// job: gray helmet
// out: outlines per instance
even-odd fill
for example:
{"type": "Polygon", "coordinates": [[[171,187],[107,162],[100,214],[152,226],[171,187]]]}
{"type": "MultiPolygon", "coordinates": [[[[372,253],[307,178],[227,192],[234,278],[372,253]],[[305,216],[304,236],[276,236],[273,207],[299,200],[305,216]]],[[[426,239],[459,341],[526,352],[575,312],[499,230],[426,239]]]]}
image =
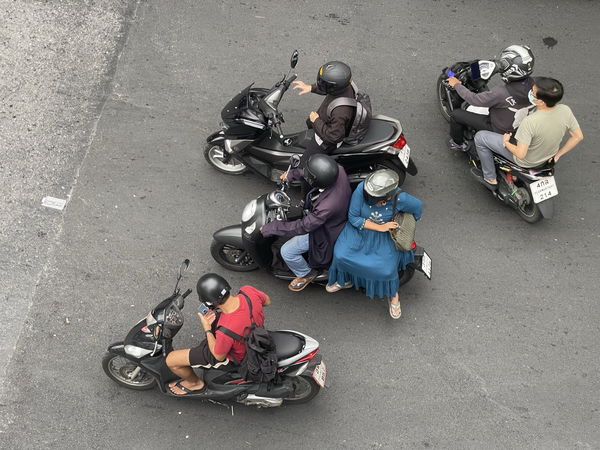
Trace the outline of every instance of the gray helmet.
{"type": "Polygon", "coordinates": [[[534,55],[528,46],[522,45],[511,45],[502,51],[498,62],[502,80],[506,83],[521,80],[529,76],[533,72],[534,62],[534,55]]]}
{"type": "Polygon", "coordinates": [[[344,90],[351,82],[352,76],[350,67],[344,63],[339,61],[330,61],[320,67],[317,77],[317,86],[319,90],[328,94],[338,94],[344,90]]]}
{"type": "Polygon", "coordinates": [[[363,188],[363,194],[368,203],[373,204],[379,201],[382,201],[388,199],[398,187],[399,181],[399,176],[394,170],[388,169],[381,169],[369,174],[365,180],[363,188]]]}

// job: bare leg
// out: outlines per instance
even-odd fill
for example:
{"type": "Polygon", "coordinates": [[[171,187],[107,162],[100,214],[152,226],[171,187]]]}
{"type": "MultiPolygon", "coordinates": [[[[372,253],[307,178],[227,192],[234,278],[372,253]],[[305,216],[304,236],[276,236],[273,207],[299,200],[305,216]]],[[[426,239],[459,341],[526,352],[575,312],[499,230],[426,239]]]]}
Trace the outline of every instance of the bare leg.
{"type": "MultiPolygon", "coordinates": [[[[189,357],[189,353],[190,349],[182,349],[180,350],[175,350],[168,354],[166,360],[167,365],[172,372],[179,376],[182,380],[180,384],[191,390],[198,390],[204,388],[204,382],[198,377],[190,366],[189,357]]],[[[169,383],[169,387],[174,394],[179,395],[183,395],[186,393],[176,386],[177,381],[173,381],[175,382],[169,383]]]]}

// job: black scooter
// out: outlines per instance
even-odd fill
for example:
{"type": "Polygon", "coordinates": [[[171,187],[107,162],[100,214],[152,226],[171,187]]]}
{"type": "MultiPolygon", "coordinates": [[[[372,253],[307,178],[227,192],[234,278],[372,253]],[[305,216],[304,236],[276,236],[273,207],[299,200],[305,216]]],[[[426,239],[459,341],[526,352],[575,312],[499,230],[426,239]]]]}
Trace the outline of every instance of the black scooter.
{"type": "MultiPolygon", "coordinates": [[[[558,195],[557,185],[554,176],[554,162],[548,162],[534,168],[523,168],[499,155],[495,154],[494,161],[498,183],[498,188],[492,193],[497,199],[515,209],[521,218],[530,223],[534,223],[544,218],[551,218],[554,211],[554,197],[558,195]]],[[[451,112],[455,109],[460,108],[479,114],[488,114],[487,108],[475,107],[466,103],[446,81],[449,76],[456,76],[466,88],[477,93],[488,90],[488,83],[491,77],[498,71],[500,62],[488,60],[475,60],[468,62],[458,62],[443,70],[437,81],[437,94],[441,112],[444,118],[449,122],[451,112]]],[[[481,165],[473,141],[476,130],[467,127],[464,138],[468,146],[466,151],[472,164],[475,168],[481,165]]]]}
{"type": "MultiPolygon", "coordinates": [[[[259,197],[249,202],[243,209],[240,224],[228,226],[217,231],[213,235],[213,241],[211,245],[211,254],[217,263],[230,270],[240,272],[256,270],[261,267],[277,278],[290,281],[296,277],[289,269],[281,257],[280,248],[288,238],[275,236],[265,237],[261,234],[260,229],[263,225],[273,220],[286,220],[293,219],[290,214],[290,210],[294,211],[291,200],[286,191],[288,182],[279,182],[279,189],[259,197]]],[[[432,259],[424,250],[413,241],[413,248],[415,252],[415,261],[407,266],[399,274],[401,286],[411,280],[416,269],[422,272],[431,280],[432,259]]],[[[327,284],[328,276],[325,270],[313,282],[319,284],[327,284]]],[[[299,158],[296,154],[286,170],[298,164],[299,158]]]]}
{"type": "MultiPolygon", "coordinates": [[[[215,168],[221,172],[232,175],[242,174],[249,169],[272,181],[277,182],[291,155],[303,153],[313,136],[312,129],[285,135],[280,128],[284,121],[282,113],[278,109],[279,102],[297,75],[289,76],[285,76],[270,89],[256,88],[251,84],[230,100],[220,114],[223,120],[222,129],[209,136],[204,153],[206,160],[215,168]]],[[[373,171],[382,168],[392,169],[398,173],[402,186],[407,172],[411,175],[417,175],[417,169],[410,155],[410,149],[402,132],[402,128],[398,120],[381,115],[377,115],[372,118],[368,132],[364,139],[356,145],[343,144],[330,155],[346,170],[351,184],[357,184],[373,171]]],[[[296,66],[298,59],[298,52],[294,51],[291,60],[291,70],[296,66]]]]}
{"type": "MultiPolygon", "coordinates": [[[[246,405],[261,407],[275,407],[287,403],[306,403],[316,396],[325,385],[326,377],[326,368],[319,353],[319,343],[311,337],[296,331],[283,330],[270,332],[276,347],[280,380],[277,384],[260,384],[244,380],[237,371],[228,371],[213,369],[205,371],[203,378],[207,384],[208,390],[204,393],[183,395],[183,397],[224,402],[236,402],[246,405]]],[[[107,376],[123,387],[136,390],[152,389],[156,384],[164,394],[175,396],[168,387],[169,383],[180,378],[171,372],[166,364],[166,356],[173,350],[172,341],[183,325],[184,318],[181,312],[184,306],[184,300],[193,291],[189,289],[182,294],[178,286],[184,271],[190,266],[187,258],[180,267],[176,285],[173,294],[161,302],[131,329],[124,340],[110,345],[102,361],[102,366],[107,376]]]]}

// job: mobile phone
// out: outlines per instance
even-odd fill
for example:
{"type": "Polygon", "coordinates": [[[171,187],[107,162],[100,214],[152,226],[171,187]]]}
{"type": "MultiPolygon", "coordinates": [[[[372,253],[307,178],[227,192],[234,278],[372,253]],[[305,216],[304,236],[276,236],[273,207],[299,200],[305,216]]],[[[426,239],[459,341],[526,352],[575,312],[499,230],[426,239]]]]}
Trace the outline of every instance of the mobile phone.
{"type": "Polygon", "coordinates": [[[455,75],[455,74],[452,70],[448,70],[447,72],[447,76],[448,78],[450,77],[454,77],[455,75]]]}
{"type": "Polygon", "coordinates": [[[209,312],[209,308],[208,307],[205,303],[201,302],[198,308],[198,312],[203,315],[205,315],[209,312]]]}

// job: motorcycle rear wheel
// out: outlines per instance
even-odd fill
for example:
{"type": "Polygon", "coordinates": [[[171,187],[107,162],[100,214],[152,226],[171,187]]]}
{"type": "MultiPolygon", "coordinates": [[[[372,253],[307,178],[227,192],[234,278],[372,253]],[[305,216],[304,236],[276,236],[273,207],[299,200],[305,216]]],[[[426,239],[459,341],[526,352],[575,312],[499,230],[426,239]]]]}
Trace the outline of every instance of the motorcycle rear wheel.
{"type": "Polygon", "coordinates": [[[399,285],[402,286],[410,281],[413,277],[415,272],[415,268],[411,266],[406,266],[399,274],[399,285]]]}
{"type": "Polygon", "coordinates": [[[217,263],[229,270],[240,272],[252,271],[258,269],[258,265],[244,249],[240,249],[232,245],[223,243],[213,240],[210,248],[211,254],[217,263]]]}
{"type": "Polygon", "coordinates": [[[154,388],[155,383],[155,379],[142,369],[134,379],[132,379],[128,376],[139,366],[125,357],[107,352],[103,358],[102,363],[103,369],[107,376],[120,385],[129,389],[138,390],[148,390],[154,388]]]}
{"type": "Polygon", "coordinates": [[[205,148],[204,153],[205,159],[217,170],[223,173],[231,175],[239,175],[244,173],[247,169],[246,165],[229,156],[221,144],[208,144],[205,148]]]}
{"type": "Polygon", "coordinates": [[[302,376],[290,377],[290,379],[295,389],[291,397],[284,398],[284,401],[291,404],[303,404],[308,402],[314,398],[319,392],[321,388],[311,376],[301,375],[302,376]]]}
{"type": "Polygon", "coordinates": [[[517,206],[517,212],[522,219],[529,223],[535,223],[541,220],[543,216],[537,204],[536,204],[530,199],[527,204],[522,204],[522,203],[517,206]]]}

